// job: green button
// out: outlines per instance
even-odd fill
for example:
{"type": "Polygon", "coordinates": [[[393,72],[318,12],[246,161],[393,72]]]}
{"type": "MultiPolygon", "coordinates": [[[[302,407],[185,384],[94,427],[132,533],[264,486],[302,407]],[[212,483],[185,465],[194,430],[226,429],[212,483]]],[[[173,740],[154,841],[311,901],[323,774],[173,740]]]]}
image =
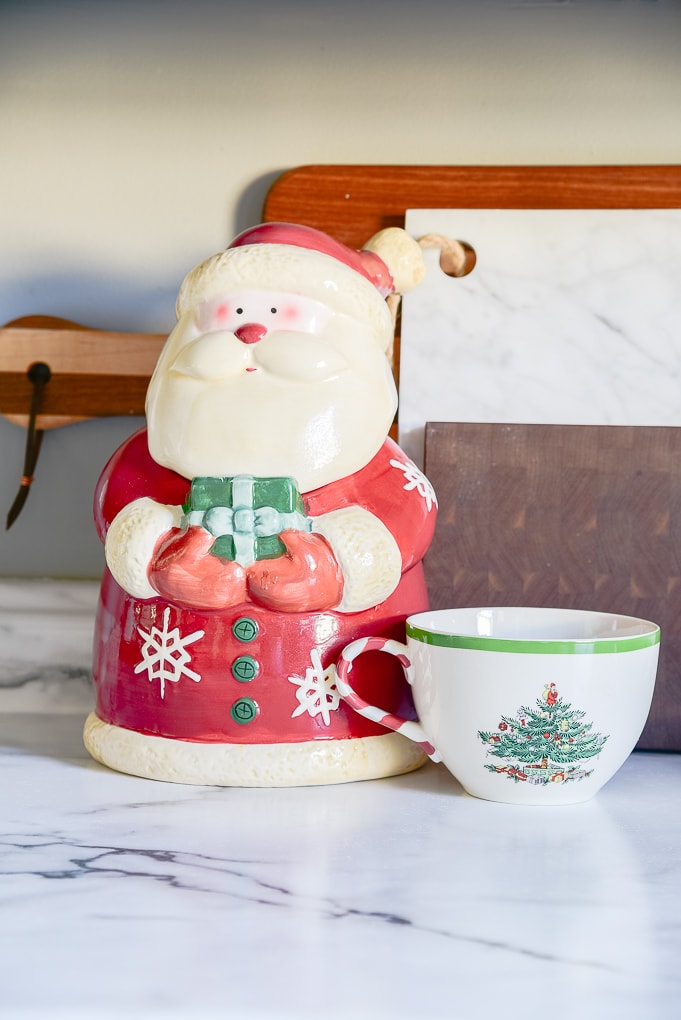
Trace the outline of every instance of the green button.
{"type": "Polygon", "coordinates": [[[259,663],[252,655],[242,655],[235,659],[231,667],[232,674],[239,682],[246,682],[250,681],[256,677],[259,671],[259,663]]]}
{"type": "Polygon", "coordinates": [[[237,700],[232,706],[230,712],[232,719],[239,724],[247,724],[254,721],[259,712],[259,708],[256,702],[252,698],[245,697],[237,700]]]}
{"type": "Polygon", "coordinates": [[[235,621],[232,627],[232,633],[238,640],[245,643],[254,640],[258,633],[258,625],[256,621],[248,617],[241,617],[235,621]]]}

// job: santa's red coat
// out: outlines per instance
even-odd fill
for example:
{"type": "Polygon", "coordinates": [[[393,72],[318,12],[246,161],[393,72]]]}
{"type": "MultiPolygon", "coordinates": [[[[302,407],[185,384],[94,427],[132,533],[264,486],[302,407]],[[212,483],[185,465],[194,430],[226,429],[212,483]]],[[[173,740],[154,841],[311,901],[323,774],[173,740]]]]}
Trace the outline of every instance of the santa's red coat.
{"type": "MultiPolygon", "coordinates": [[[[358,613],[273,611],[248,600],[227,610],[206,610],[182,607],[163,598],[141,599],[128,595],[105,570],[95,628],[94,671],[97,716],[105,722],[140,732],[191,741],[257,744],[360,737],[385,733],[386,729],[357,715],[337,697],[329,669],[346,643],[362,636],[379,634],[404,641],[404,619],[428,607],[422,560],[434,533],[436,511],[429,486],[397,445],[388,439],[370,463],[354,474],[304,494],[305,512],[312,517],[355,504],[377,516],[394,536],[402,556],[402,577],[396,589],[382,604],[358,613]]],[[[146,430],[139,431],[121,446],[103,470],[95,495],[95,521],[102,540],[117,512],[144,495],[162,504],[181,505],[190,489],[188,480],[154,462],[148,451],[146,430]]],[[[389,711],[414,717],[402,670],[391,656],[371,651],[357,660],[353,673],[355,685],[365,697],[389,711]]]]}

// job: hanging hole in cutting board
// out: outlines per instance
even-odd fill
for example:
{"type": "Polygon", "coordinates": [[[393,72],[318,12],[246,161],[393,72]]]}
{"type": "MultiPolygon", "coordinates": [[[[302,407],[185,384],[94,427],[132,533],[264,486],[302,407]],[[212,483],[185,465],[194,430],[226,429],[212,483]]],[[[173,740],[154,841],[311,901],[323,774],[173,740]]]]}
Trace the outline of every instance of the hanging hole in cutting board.
{"type": "Polygon", "coordinates": [[[426,234],[417,241],[422,248],[440,248],[439,264],[443,273],[448,276],[458,278],[465,276],[471,273],[475,266],[477,259],[476,251],[468,242],[452,238],[439,234],[426,234]]]}

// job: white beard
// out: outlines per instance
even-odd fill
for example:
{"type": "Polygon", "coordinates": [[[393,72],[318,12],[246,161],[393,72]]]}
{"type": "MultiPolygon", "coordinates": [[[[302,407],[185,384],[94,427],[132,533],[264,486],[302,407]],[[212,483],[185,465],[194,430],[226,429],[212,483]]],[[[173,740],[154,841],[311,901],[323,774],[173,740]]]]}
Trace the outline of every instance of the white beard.
{"type": "Polygon", "coordinates": [[[376,454],[388,434],[398,402],[390,367],[369,326],[336,313],[320,336],[293,332],[272,332],[256,344],[244,344],[231,333],[210,333],[200,337],[185,316],[168,338],[149,386],[147,398],[149,449],[154,460],[186,477],[245,475],[294,477],[301,491],[308,491],[358,471],[376,454]]]}

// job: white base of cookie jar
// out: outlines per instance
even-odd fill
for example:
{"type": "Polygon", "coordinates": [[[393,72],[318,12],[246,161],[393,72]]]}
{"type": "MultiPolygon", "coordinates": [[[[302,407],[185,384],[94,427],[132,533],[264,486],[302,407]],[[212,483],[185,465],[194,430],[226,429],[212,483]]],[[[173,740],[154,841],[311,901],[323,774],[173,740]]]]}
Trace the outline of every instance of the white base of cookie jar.
{"type": "Polygon", "coordinates": [[[422,766],[428,758],[415,743],[396,733],[360,738],[260,745],[199,743],[148,735],[105,723],[92,712],[86,720],[83,737],[86,748],[94,759],[114,770],[153,780],[194,785],[248,787],[284,787],[335,784],[382,778],[412,771],[422,766]]]}

